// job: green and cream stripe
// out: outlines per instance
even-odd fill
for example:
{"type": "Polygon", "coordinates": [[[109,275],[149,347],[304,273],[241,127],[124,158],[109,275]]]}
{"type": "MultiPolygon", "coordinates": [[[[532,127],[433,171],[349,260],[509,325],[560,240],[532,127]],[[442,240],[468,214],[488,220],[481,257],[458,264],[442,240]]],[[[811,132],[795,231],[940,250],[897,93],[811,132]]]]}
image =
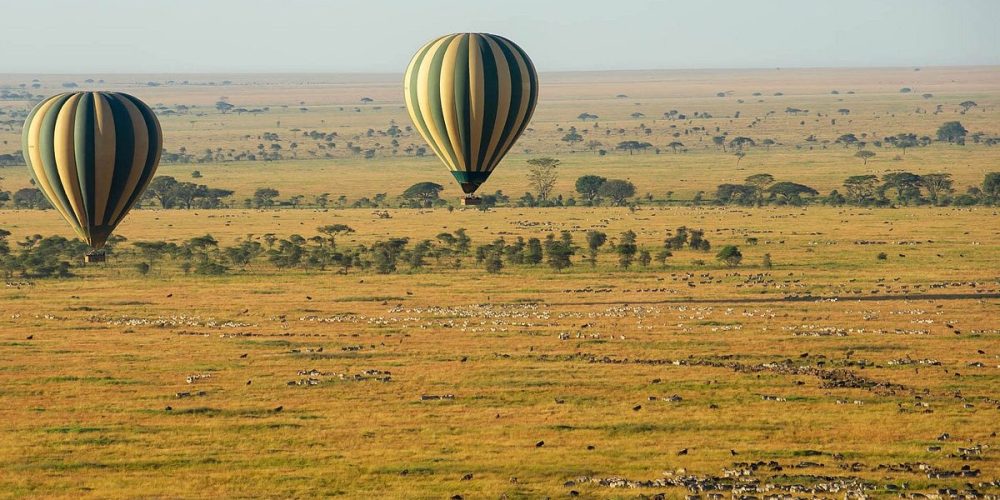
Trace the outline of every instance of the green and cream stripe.
{"type": "Polygon", "coordinates": [[[73,227],[77,234],[95,249],[101,248],[113,230],[137,201],[155,173],[162,148],[162,135],[159,123],[151,109],[136,98],[124,93],[102,92],[62,93],[46,99],[32,110],[23,126],[22,149],[34,181],[53,206],[73,227]]]}
{"type": "Polygon", "coordinates": [[[496,35],[479,33],[463,33],[440,37],[423,46],[411,60],[404,78],[404,97],[413,123],[435,153],[453,173],[466,193],[472,193],[482,184],[528,125],[538,99],[538,79],[533,64],[523,50],[508,39],[496,35]]]}

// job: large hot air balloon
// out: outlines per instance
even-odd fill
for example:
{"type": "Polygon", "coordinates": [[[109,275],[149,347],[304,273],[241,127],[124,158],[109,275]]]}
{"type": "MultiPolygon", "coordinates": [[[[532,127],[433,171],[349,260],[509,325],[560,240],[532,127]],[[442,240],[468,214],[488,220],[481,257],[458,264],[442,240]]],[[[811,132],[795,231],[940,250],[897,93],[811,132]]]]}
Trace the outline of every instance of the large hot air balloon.
{"type": "Polygon", "coordinates": [[[472,195],[486,180],[526,127],[534,110],[538,95],[538,78],[532,62],[521,48],[504,37],[482,33],[463,33],[443,36],[424,45],[411,60],[404,78],[405,102],[415,127],[453,174],[466,194],[465,204],[474,204],[479,201],[472,195]]]}
{"type": "Polygon", "coordinates": [[[103,253],[99,252],[112,232],[140,197],[156,171],[162,147],[162,135],[159,123],[151,109],[135,97],[123,93],[109,92],[76,92],[56,95],[43,101],[32,110],[24,124],[22,144],[25,159],[36,184],[52,205],[70,224],[79,236],[93,248],[88,261],[103,260],[103,253]]]}

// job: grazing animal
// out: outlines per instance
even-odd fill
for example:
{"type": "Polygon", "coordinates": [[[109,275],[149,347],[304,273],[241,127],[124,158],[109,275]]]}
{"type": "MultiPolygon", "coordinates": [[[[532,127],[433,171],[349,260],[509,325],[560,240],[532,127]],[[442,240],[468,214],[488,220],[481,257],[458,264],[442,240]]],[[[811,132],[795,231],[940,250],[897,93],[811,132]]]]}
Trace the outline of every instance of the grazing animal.
{"type": "Polygon", "coordinates": [[[279,406],[274,409],[274,412],[282,412],[283,410],[283,406],[279,406]]]}
{"type": "Polygon", "coordinates": [[[243,359],[248,357],[248,353],[244,353],[240,355],[240,358],[243,359]]]}
{"type": "Polygon", "coordinates": [[[32,340],[34,338],[33,335],[30,335],[25,338],[28,340],[32,340]]]}
{"type": "Polygon", "coordinates": [[[248,386],[252,384],[252,378],[250,381],[249,379],[246,383],[247,386],[248,384],[248,386]]]}
{"type": "Polygon", "coordinates": [[[632,408],[633,411],[637,411],[641,410],[642,406],[641,405],[637,405],[632,408]]]}
{"type": "Polygon", "coordinates": [[[738,452],[732,449],[731,448],[730,452],[732,456],[734,456],[738,455],[738,452]]]}
{"type": "Polygon", "coordinates": [[[543,442],[545,441],[539,441],[535,444],[536,448],[538,448],[543,447],[545,443],[543,442]]]}
{"type": "Polygon", "coordinates": [[[683,456],[688,454],[688,449],[686,448],[683,449],[677,452],[678,457],[679,456],[683,456]]]}
{"type": "Polygon", "coordinates": [[[473,479],[473,474],[470,473],[465,475],[460,479],[463,481],[468,481],[473,479]]]}
{"type": "Polygon", "coordinates": [[[170,293],[165,297],[170,298],[174,295],[171,293],[170,293]]]}
{"type": "Polygon", "coordinates": [[[168,412],[173,410],[174,409],[170,406],[166,406],[165,409],[165,411],[169,411],[168,412]]]}

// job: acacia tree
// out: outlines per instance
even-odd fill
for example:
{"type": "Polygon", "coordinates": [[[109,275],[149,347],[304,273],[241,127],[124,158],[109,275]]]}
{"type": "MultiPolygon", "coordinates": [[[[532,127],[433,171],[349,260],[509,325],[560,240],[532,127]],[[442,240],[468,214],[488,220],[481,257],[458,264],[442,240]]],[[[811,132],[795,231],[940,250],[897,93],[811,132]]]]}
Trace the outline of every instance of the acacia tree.
{"type": "Polygon", "coordinates": [[[908,172],[893,172],[883,175],[882,180],[883,183],[879,189],[879,194],[884,197],[886,192],[891,189],[896,191],[896,198],[898,202],[907,204],[912,201],[920,201],[920,196],[921,176],[908,172]]]}
{"type": "Polygon", "coordinates": [[[326,225],[318,228],[318,232],[327,236],[331,248],[336,248],[336,237],[342,234],[346,234],[355,232],[352,228],[344,224],[334,224],[332,225],[326,225]]]}
{"type": "Polygon", "coordinates": [[[739,248],[733,245],[726,245],[717,253],[716,258],[730,267],[735,267],[739,265],[742,260],[742,254],[739,249],[739,248]]]}
{"type": "Polygon", "coordinates": [[[807,196],[811,197],[820,194],[816,190],[808,186],[802,184],[791,182],[779,182],[770,186],[767,191],[773,196],[777,197],[779,202],[783,202],[795,205],[799,205],[803,203],[802,197],[807,196]]]}
{"type": "Polygon", "coordinates": [[[863,159],[864,165],[867,165],[867,161],[871,158],[875,157],[876,153],[872,151],[866,150],[860,150],[853,156],[863,159]]]}
{"type": "Polygon", "coordinates": [[[598,196],[609,198],[614,206],[621,206],[625,204],[627,200],[635,195],[636,190],[634,185],[629,181],[617,179],[611,179],[602,184],[598,191],[598,196]]]}
{"type": "Polygon", "coordinates": [[[439,194],[444,188],[442,185],[431,182],[419,182],[406,189],[402,194],[403,199],[416,201],[425,205],[429,205],[439,198],[439,194]]]}
{"type": "Polygon", "coordinates": [[[543,157],[527,160],[529,167],[528,180],[535,191],[536,195],[539,200],[547,200],[553,189],[557,178],[557,168],[561,161],[557,159],[549,157],[543,157]]]}
{"type": "Polygon", "coordinates": [[[279,191],[272,188],[265,187],[259,188],[255,191],[252,201],[254,208],[260,208],[270,207],[275,204],[275,200],[279,195],[279,191]]]}
{"type": "Polygon", "coordinates": [[[945,141],[951,143],[955,142],[964,143],[964,138],[968,131],[964,128],[960,122],[956,121],[949,121],[951,122],[946,122],[939,127],[936,133],[938,140],[945,141]]]}
{"type": "Polygon", "coordinates": [[[593,152],[597,152],[596,151],[603,146],[603,143],[597,140],[589,140],[586,144],[587,149],[593,152]]]}
{"type": "Polygon", "coordinates": [[[587,232],[586,236],[589,254],[589,260],[592,267],[596,266],[596,259],[599,248],[605,244],[607,237],[605,233],[595,230],[591,230],[587,232]]]}
{"type": "Polygon", "coordinates": [[[739,136],[730,141],[730,146],[732,149],[739,150],[756,145],[755,141],[748,137],[739,136]]]}
{"type": "Polygon", "coordinates": [[[594,175],[585,175],[578,178],[575,184],[576,191],[587,201],[593,201],[598,198],[600,188],[608,181],[605,177],[594,175]]]}
{"type": "Polygon", "coordinates": [[[938,204],[942,197],[953,192],[953,182],[951,178],[951,174],[945,173],[934,173],[920,176],[919,185],[923,187],[927,190],[930,201],[934,204],[938,204]]]}
{"type": "Polygon", "coordinates": [[[760,205],[763,201],[763,195],[767,187],[774,182],[775,179],[773,175],[766,173],[761,173],[749,176],[745,178],[745,182],[753,187],[756,201],[760,205]]]}
{"type": "Polygon", "coordinates": [[[653,146],[647,142],[643,142],[632,140],[620,142],[615,149],[628,151],[631,156],[635,151],[644,151],[653,146]]]}
{"type": "Polygon", "coordinates": [[[621,233],[619,241],[615,248],[615,249],[619,255],[619,264],[623,269],[628,269],[632,262],[638,250],[636,243],[636,235],[632,230],[621,233]]]}
{"type": "Polygon", "coordinates": [[[174,177],[168,176],[157,176],[151,181],[146,190],[147,196],[154,198],[158,201],[161,207],[165,209],[172,207],[176,198],[174,198],[178,182],[174,177]]]}
{"type": "Polygon", "coordinates": [[[858,140],[854,133],[848,133],[848,134],[844,134],[837,138],[835,142],[843,144],[845,148],[859,141],[858,140]]]}
{"type": "Polygon", "coordinates": [[[572,265],[570,257],[575,254],[570,234],[564,231],[562,239],[556,240],[552,234],[549,234],[545,242],[545,251],[547,258],[547,262],[551,268],[559,271],[572,265]]]}
{"type": "Polygon", "coordinates": [[[985,175],[982,185],[982,194],[988,203],[995,203],[1000,200],[1000,172],[990,172],[985,175]]]}
{"type": "Polygon", "coordinates": [[[848,193],[848,197],[857,204],[863,205],[873,201],[878,188],[878,177],[870,174],[868,175],[862,175],[852,176],[845,180],[843,184],[848,193]]]}
{"type": "Polygon", "coordinates": [[[562,141],[572,144],[577,142],[581,142],[584,140],[583,136],[579,134],[575,126],[571,126],[568,133],[563,136],[562,141]]]}
{"type": "Polygon", "coordinates": [[[736,166],[738,167],[740,162],[746,155],[746,153],[741,150],[733,154],[737,157],[737,162],[736,166]]]}

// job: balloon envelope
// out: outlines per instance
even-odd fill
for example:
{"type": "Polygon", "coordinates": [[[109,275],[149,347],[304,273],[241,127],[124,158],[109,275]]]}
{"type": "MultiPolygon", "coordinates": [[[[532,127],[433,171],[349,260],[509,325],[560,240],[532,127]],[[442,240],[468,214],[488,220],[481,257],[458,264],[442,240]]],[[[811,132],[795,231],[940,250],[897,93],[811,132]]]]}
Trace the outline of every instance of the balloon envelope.
{"type": "Polygon", "coordinates": [[[52,205],[71,225],[80,237],[96,250],[103,247],[110,234],[137,201],[156,171],[162,147],[162,135],[159,123],[151,109],[135,97],[123,93],[107,92],[77,92],[60,94],[44,100],[31,111],[23,127],[22,149],[35,183],[52,205]]]}
{"type": "Polygon", "coordinates": [[[480,33],[463,33],[443,36],[428,43],[418,51],[411,61],[404,77],[404,97],[412,122],[434,152],[451,171],[465,192],[471,194],[485,181],[527,126],[536,105],[538,94],[538,79],[534,66],[524,51],[510,40],[496,35],[480,33]]]}

